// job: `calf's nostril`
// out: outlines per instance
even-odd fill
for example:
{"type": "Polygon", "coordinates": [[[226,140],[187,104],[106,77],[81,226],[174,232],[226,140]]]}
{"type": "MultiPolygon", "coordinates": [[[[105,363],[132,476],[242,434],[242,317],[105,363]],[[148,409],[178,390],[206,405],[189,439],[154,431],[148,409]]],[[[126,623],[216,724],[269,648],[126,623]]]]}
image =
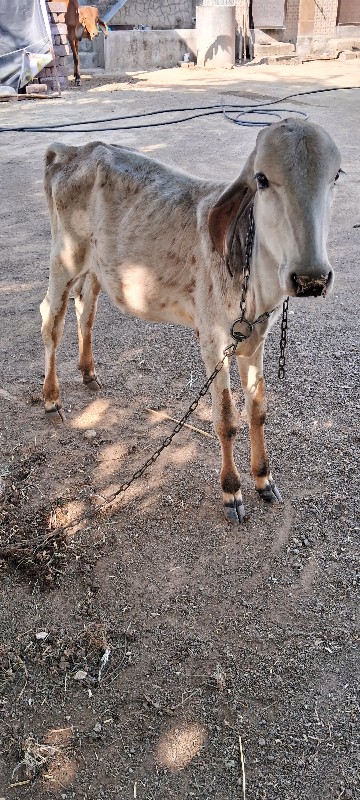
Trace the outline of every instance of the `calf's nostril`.
{"type": "Polygon", "coordinates": [[[297,296],[318,296],[326,293],[326,289],[332,278],[332,273],[331,270],[328,274],[320,275],[316,277],[309,275],[303,275],[295,273],[291,273],[291,282],[297,296]]]}

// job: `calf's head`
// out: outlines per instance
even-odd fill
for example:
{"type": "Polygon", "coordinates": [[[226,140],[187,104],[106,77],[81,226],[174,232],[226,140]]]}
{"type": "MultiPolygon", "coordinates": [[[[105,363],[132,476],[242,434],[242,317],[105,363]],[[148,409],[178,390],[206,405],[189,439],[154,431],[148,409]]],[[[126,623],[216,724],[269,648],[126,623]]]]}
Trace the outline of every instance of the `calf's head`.
{"type": "Polygon", "coordinates": [[[239,217],[254,198],[254,211],[258,249],[274,263],[280,288],[285,294],[300,296],[324,294],[332,288],[333,274],[327,255],[326,242],[329,228],[334,186],[340,170],[340,153],[332,138],[322,127],[312,123],[295,120],[284,120],[260,131],[258,135],[255,149],[247,161],[241,175],[223,194],[210,212],[209,219],[210,234],[216,249],[226,257],[229,252],[239,217]]]}

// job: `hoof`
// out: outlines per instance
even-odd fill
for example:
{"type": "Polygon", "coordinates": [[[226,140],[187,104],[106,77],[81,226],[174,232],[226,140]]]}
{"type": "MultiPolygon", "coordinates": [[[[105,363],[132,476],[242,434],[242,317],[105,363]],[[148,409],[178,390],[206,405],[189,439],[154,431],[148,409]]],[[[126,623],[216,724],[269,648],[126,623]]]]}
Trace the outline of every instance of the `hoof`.
{"type": "Polygon", "coordinates": [[[81,86],[81,82],[80,78],[75,78],[75,82],[74,82],[77,87],[81,86]]]}
{"type": "Polygon", "coordinates": [[[60,417],[61,421],[65,423],[65,417],[62,409],[60,405],[59,404],[54,402],[50,407],[45,407],[45,414],[56,419],[60,417]]]}
{"type": "Polygon", "coordinates": [[[283,502],[282,497],[279,491],[276,486],[275,482],[271,479],[269,482],[268,486],[261,489],[257,489],[258,494],[260,495],[261,499],[268,503],[283,502]]]}
{"type": "Polygon", "coordinates": [[[83,376],[83,382],[86,387],[91,391],[95,391],[95,392],[101,389],[102,387],[101,383],[95,375],[91,376],[87,375],[88,376],[83,376]]]}
{"type": "Polygon", "coordinates": [[[223,508],[226,520],[231,524],[242,524],[245,520],[245,509],[242,500],[235,500],[224,504],[223,508]]]}

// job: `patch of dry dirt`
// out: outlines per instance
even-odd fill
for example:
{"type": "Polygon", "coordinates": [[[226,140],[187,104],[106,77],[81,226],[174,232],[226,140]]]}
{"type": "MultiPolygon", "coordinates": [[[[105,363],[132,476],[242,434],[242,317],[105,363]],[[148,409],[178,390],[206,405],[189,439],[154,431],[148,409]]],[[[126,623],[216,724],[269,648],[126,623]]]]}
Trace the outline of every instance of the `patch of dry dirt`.
{"type": "MultiPolygon", "coordinates": [[[[212,436],[210,402],[204,399],[190,422],[197,430],[186,428],[149,471],[119,499],[111,514],[91,515],[94,508],[145,461],[173,427],[166,415],[179,420],[205,378],[194,334],[174,326],[158,326],[123,317],[102,296],[95,328],[95,354],[104,389],[97,395],[87,394],[76,368],[77,351],[74,309],[70,306],[58,361],[66,421],[58,424],[44,417],[40,400],[43,360],[38,307],[46,291],[50,232],[42,185],[42,157],[51,135],[2,134],[2,272],[0,282],[1,329],[0,564],[1,586],[0,652],[0,796],[10,800],[48,798],[173,800],[240,800],[246,774],[246,800],[348,800],[358,795],[358,631],[355,623],[358,593],[358,332],[353,290],[359,275],[359,213],[353,197],[359,198],[360,171],[356,141],[348,133],[359,129],[359,109],[350,94],[338,93],[310,106],[311,118],[327,126],[342,150],[348,177],[339,188],[329,249],[337,280],[331,299],[291,301],[287,381],[279,385],[276,375],[280,330],[273,331],[267,343],[266,370],[269,400],[268,442],[274,473],[286,502],[276,508],[265,508],[255,494],[250,476],[246,424],[242,414],[237,451],[249,521],[237,529],[225,524],[220,505],[218,444],[212,436]],[[81,524],[69,525],[85,512],[91,512],[81,524]]],[[[212,78],[200,88],[176,86],[164,75],[160,93],[158,73],[154,82],[122,83],[117,101],[101,80],[70,91],[59,101],[0,107],[3,123],[24,124],[193,104],[218,102],[221,86],[212,78]]],[[[201,176],[232,179],[252,146],[257,131],[237,129],[216,117],[171,128],[102,135],[105,140],[127,143],[201,176]]],[[[80,143],[99,134],[56,135],[56,139],[80,143]]],[[[235,397],[242,404],[237,375],[233,374],[235,397]]],[[[231,75],[231,90],[241,92],[241,87],[231,75]]]]}

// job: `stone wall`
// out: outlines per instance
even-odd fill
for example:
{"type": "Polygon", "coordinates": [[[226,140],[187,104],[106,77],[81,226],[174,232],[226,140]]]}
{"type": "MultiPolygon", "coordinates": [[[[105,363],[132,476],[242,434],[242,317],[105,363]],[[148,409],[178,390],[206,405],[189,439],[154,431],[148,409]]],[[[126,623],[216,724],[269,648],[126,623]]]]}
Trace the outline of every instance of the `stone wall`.
{"type": "MultiPolygon", "coordinates": [[[[120,9],[110,21],[110,25],[119,25],[133,27],[141,25],[145,25],[155,29],[175,29],[184,28],[188,29],[194,27],[195,9],[196,4],[195,0],[128,0],[121,10],[120,9]]],[[[108,4],[108,8],[111,9],[111,4],[108,4]]]]}
{"type": "MultiPolygon", "coordinates": [[[[68,88],[68,56],[70,52],[70,48],[67,38],[67,28],[65,22],[66,4],[63,2],[56,2],[53,0],[47,0],[46,3],[49,18],[56,65],[59,84],[61,89],[68,88]]],[[[46,83],[50,89],[58,89],[54,65],[52,61],[38,76],[41,83],[46,83]]]]}
{"type": "MultiPolygon", "coordinates": [[[[242,24],[242,16],[248,6],[246,0],[127,0],[123,8],[110,21],[115,25],[128,25],[132,27],[143,24],[157,29],[178,28],[193,28],[196,15],[196,6],[207,5],[226,5],[235,6],[235,15],[238,30],[242,24]]],[[[114,0],[98,0],[97,4],[100,14],[109,11],[114,4],[114,0]]],[[[85,4],[87,0],[80,0],[80,4],[85,4]]]]}

